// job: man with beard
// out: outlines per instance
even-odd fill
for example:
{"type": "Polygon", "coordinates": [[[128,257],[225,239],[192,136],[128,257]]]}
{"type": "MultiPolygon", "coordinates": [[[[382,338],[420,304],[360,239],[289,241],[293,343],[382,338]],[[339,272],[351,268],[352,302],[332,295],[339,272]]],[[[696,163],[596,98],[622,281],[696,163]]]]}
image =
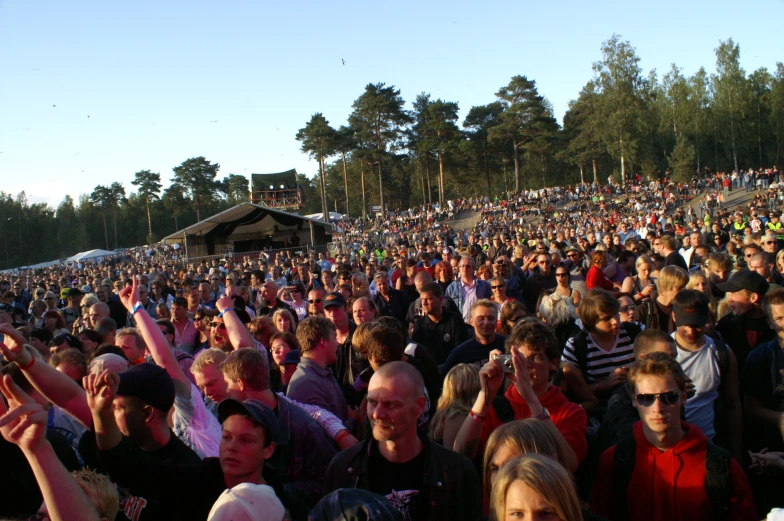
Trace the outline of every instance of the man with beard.
{"type": "Polygon", "coordinates": [[[297,315],[295,311],[287,304],[278,298],[278,291],[279,289],[275,282],[271,281],[267,281],[261,287],[261,303],[258,308],[258,316],[271,316],[276,310],[283,309],[289,311],[294,319],[296,326],[297,315]]]}
{"type": "Polygon", "coordinates": [[[424,411],[426,405],[423,377],[417,369],[402,360],[382,365],[369,381],[367,413],[372,427],[372,436],[363,442],[340,453],[331,462],[326,474],[325,493],[341,488],[360,488],[386,496],[407,520],[416,521],[439,518],[460,521],[478,519],[481,514],[481,489],[477,473],[468,459],[431,441],[417,432],[418,419],[424,411]]]}

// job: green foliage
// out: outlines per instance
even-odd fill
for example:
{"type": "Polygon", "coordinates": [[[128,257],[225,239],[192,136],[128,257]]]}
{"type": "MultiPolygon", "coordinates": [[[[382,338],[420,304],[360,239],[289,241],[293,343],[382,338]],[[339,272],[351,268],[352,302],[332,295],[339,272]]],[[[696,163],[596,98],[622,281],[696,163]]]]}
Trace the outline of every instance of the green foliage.
{"type": "Polygon", "coordinates": [[[178,166],[173,168],[174,176],[173,183],[179,186],[184,196],[188,196],[192,201],[196,212],[197,220],[201,220],[201,211],[215,200],[217,185],[215,179],[220,168],[219,163],[212,164],[202,156],[185,160],[178,166]]]}
{"type": "Polygon", "coordinates": [[[681,135],[678,138],[676,145],[668,159],[672,172],[672,176],[676,181],[687,183],[692,179],[696,170],[696,153],[693,145],[689,143],[687,139],[681,135]]]}

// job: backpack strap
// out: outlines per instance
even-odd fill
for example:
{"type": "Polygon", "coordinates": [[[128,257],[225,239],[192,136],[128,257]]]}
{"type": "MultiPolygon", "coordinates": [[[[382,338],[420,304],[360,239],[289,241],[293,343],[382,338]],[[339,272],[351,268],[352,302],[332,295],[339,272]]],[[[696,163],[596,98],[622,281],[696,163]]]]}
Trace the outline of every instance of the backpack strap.
{"type": "Polygon", "coordinates": [[[624,521],[628,519],[628,488],[635,464],[636,454],[636,441],[632,435],[623,438],[615,447],[612,469],[615,509],[614,521],[624,521]]]}
{"type": "Polygon", "coordinates": [[[714,508],[715,519],[718,521],[727,521],[729,517],[733,490],[731,474],[731,456],[730,452],[710,442],[707,447],[706,456],[706,462],[705,487],[706,493],[714,508]]]}
{"type": "Polygon", "coordinates": [[[588,343],[587,336],[588,334],[583,328],[571,339],[574,350],[575,357],[578,363],[578,366],[583,373],[587,372],[587,359],[588,343]]]}
{"type": "Polygon", "coordinates": [[[630,340],[633,342],[642,330],[639,324],[635,322],[625,322],[622,326],[630,340]]]}
{"type": "Polygon", "coordinates": [[[509,401],[504,394],[498,394],[492,403],[492,407],[499,419],[503,423],[508,423],[515,420],[514,411],[509,401]]]}

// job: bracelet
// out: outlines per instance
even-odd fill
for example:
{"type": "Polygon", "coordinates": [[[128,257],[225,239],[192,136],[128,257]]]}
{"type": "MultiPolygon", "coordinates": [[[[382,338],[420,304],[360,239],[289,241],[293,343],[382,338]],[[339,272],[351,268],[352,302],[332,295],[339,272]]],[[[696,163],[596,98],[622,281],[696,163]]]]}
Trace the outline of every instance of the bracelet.
{"type": "Polygon", "coordinates": [[[336,443],[340,443],[341,440],[350,435],[349,431],[346,429],[345,428],[342,432],[342,433],[337,436],[336,435],[335,441],[336,443]]]}
{"type": "Polygon", "coordinates": [[[222,318],[224,314],[232,309],[233,308],[228,308],[222,312],[220,312],[217,316],[217,318],[222,318]]]}
{"type": "Polygon", "coordinates": [[[32,356],[31,361],[24,365],[19,365],[17,362],[18,368],[24,371],[25,371],[32,367],[34,364],[36,360],[35,356],[32,356]]]}
{"type": "Polygon", "coordinates": [[[640,292],[639,291],[637,295],[640,299],[644,298],[644,295],[640,292]]]}
{"type": "Polygon", "coordinates": [[[485,415],[482,416],[478,415],[472,411],[469,411],[469,417],[473,420],[479,423],[483,422],[484,418],[485,420],[485,415]]]}
{"type": "Polygon", "coordinates": [[[144,309],[144,307],[140,301],[139,302],[138,300],[132,309],[131,315],[133,316],[134,315],[139,311],[144,309]]]}

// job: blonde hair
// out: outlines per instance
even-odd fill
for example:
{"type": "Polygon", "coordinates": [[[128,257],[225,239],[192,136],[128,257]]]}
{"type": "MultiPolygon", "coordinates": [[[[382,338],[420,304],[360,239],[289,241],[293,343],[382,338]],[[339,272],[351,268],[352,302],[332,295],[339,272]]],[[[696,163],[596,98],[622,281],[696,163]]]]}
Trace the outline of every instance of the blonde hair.
{"type": "Polygon", "coordinates": [[[732,312],[732,310],[726,297],[719,301],[717,306],[716,321],[718,322],[722,318],[732,312]]]}
{"type": "Polygon", "coordinates": [[[574,461],[574,455],[563,437],[557,430],[555,426],[533,418],[505,423],[492,432],[485,448],[482,480],[485,491],[491,490],[490,477],[492,472],[490,467],[494,454],[503,446],[507,445],[519,455],[531,453],[544,455],[556,461],[565,467],[569,467],[574,461]]]}
{"type": "Polygon", "coordinates": [[[371,330],[377,325],[376,322],[366,322],[357,326],[352,337],[351,344],[354,351],[361,354],[366,355],[367,353],[367,341],[370,336],[371,330]]]}
{"type": "Polygon", "coordinates": [[[225,361],[228,355],[222,350],[215,348],[210,348],[201,351],[194,360],[190,368],[190,372],[194,374],[198,372],[202,372],[206,367],[215,365],[215,366],[219,365],[225,361]]]}
{"type": "Polygon", "coordinates": [[[705,288],[704,293],[708,296],[709,302],[709,308],[711,316],[714,320],[717,314],[718,303],[711,289],[712,285],[709,278],[705,272],[701,270],[696,270],[689,273],[689,281],[685,287],[685,289],[696,289],[695,287],[698,282],[702,282],[705,288]]]}
{"type": "Polygon", "coordinates": [[[683,268],[673,265],[669,266],[665,266],[659,273],[657,284],[660,293],[669,291],[678,286],[683,289],[689,281],[688,273],[683,268]]]}
{"type": "Polygon", "coordinates": [[[548,457],[536,454],[528,454],[509,461],[501,468],[498,479],[492,490],[490,505],[490,521],[499,521],[505,518],[506,500],[508,492],[513,483],[520,481],[536,492],[547,503],[552,507],[556,517],[562,521],[583,521],[582,513],[574,484],[570,475],[563,466],[548,457]]]}
{"type": "Polygon", "coordinates": [[[296,329],[296,323],[292,313],[285,309],[278,309],[273,313],[272,318],[273,323],[277,331],[277,317],[283,314],[287,315],[289,322],[289,328],[288,332],[294,333],[296,329]]]}
{"type": "Polygon", "coordinates": [[[95,507],[100,517],[108,520],[113,521],[117,515],[119,510],[119,494],[117,489],[111,481],[108,476],[89,469],[83,469],[71,473],[71,475],[90,501],[95,507]]]}
{"type": "Polygon", "coordinates": [[[438,401],[437,410],[432,419],[430,433],[430,438],[436,441],[443,440],[444,427],[446,420],[453,418],[458,415],[466,416],[471,409],[481,387],[479,376],[479,367],[475,364],[466,364],[462,363],[452,367],[444,379],[442,394],[438,401]]]}

